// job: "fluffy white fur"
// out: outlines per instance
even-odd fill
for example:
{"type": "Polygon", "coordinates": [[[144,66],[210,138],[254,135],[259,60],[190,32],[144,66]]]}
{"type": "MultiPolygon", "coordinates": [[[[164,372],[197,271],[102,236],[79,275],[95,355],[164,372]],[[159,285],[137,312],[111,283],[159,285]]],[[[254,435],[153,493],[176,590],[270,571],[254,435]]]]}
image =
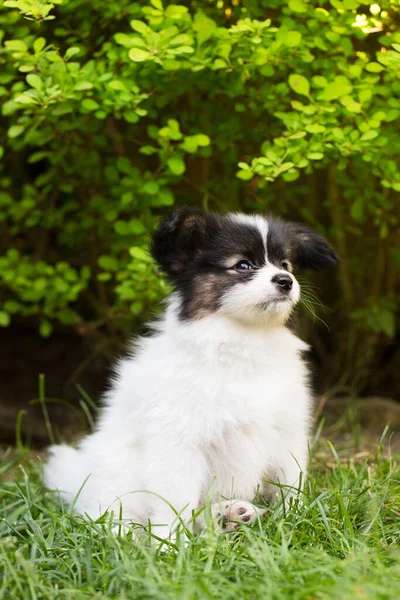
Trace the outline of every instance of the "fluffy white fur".
{"type": "Polygon", "coordinates": [[[153,336],[138,341],[133,354],[120,362],[112,389],[106,395],[105,405],[95,432],[83,439],[77,449],[64,445],[52,447],[45,471],[46,486],[59,491],[67,502],[75,501],[75,509],[95,519],[108,509],[118,514],[122,504],[123,518],[146,525],[149,521],[166,527],[157,535],[168,536],[175,517],[171,505],[186,518],[203,503],[209,492],[216,501],[219,497],[252,501],[257,493],[276,500],[278,488],[268,482],[275,481],[293,491],[306,473],[308,453],[307,443],[311,400],[307,379],[307,370],[300,354],[308,347],[283,325],[300,296],[300,287],[295,279],[289,298],[281,301],[270,278],[281,270],[268,262],[254,278],[242,286],[233,287],[218,310],[197,320],[182,321],[178,319],[179,298],[176,294],[170,298],[164,318],[154,326],[153,336]]]}

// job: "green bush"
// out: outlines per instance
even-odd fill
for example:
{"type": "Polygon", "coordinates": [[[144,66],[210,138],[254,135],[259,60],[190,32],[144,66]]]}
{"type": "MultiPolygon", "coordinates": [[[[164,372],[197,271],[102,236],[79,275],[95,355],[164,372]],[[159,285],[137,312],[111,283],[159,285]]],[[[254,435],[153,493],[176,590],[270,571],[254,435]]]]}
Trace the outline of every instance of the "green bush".
{"type": "Polygon", "coordinates": [[[36,320],[43,336],[50,335],[54,326],[68,326],[85,335],[101,332],[117,336],[131,330],[150,314],[167,290],[146,252],[149,236],[159,215],[172,204],[196,204],[212,210],[268,211],[306,221],[328,235],[344,259],[336,283],[328,276],[324,284],[329,304],[336,302],[336,315],[328,318],[336,334],[327,342],[323,329],[314,329],[314,339],[321,365],[330,369],[327,381],[365,385],[366,374],[386,377],[395,335],[399,300],[398,277],[400,254],[398,243],[400,174],[399,170],[400,62],[399,4],[393,0],[384,0],[380,5],[358,0],[249,0],[181,2],[110,0],[7,0],[0,3],[0,93],[3,100],[0,139],[2,145],[0,211],[2,255],[0,259],[1,327],[21,318],[36,320]]]}

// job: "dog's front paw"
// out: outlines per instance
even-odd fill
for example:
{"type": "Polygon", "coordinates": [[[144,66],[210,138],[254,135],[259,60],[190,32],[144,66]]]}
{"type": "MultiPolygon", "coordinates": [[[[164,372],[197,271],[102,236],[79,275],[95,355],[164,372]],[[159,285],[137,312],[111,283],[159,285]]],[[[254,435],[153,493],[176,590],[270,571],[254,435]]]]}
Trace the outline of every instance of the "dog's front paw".
{"type": "Polygon", "coordinates": [[[258,517],[263,515],[267,510],[258,508],[248,501],[231,499],[233,500],[216,502],[211,507],[211,513],[220,528],[225,531],[233,531],[238,529],[240,525],[250,523],[258,517]]]}

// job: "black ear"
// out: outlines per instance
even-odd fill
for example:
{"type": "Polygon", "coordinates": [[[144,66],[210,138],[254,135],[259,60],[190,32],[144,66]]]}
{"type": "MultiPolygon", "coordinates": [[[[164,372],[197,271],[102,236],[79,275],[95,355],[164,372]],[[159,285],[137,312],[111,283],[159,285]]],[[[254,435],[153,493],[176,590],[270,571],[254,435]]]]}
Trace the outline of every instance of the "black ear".
{"type": "Polygon", "coordinates": [[[209,225],[213,222],[213,217],[201,209],[195,208],[181,208],[173,210],[163,218],[154,234],[151,246],[151,254],[163,271],[173,280],[176,278],[201,251],[205,246],[213,228],[209,225]]]}
{"type": "Polygon", "coordinates": [[[302,268],[316,270],[322,270],[330,268],[339,262],[340,258],[324,237],[308,226],[298,223],[287,223],[290,236],[294,262],[297,267],[302,268]]]}

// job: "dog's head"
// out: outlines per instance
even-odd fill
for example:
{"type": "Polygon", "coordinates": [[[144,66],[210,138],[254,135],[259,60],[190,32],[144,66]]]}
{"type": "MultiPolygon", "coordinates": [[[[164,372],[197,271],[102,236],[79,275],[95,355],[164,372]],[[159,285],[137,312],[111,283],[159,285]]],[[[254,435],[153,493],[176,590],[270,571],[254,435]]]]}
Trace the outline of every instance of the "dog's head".
{"type": "Polygon", "coordinates": [[[300,298],[300,287],[294,275],[294,269],[301,268],[320,270],[333,266],[338,260],[337,254],[322,236],[307,226],[295,223],[287,223],[269,217],[234,214],[223,216],[207,213],[199,209],[185,208],[174,210],[162,220],[154,236],[151,250],[154,258],[176,288],[181,302],[180,319],[199,319],[214,312],[218,312],[236,319],[252,323],[264,322],[285,323],[300,298]]]}

